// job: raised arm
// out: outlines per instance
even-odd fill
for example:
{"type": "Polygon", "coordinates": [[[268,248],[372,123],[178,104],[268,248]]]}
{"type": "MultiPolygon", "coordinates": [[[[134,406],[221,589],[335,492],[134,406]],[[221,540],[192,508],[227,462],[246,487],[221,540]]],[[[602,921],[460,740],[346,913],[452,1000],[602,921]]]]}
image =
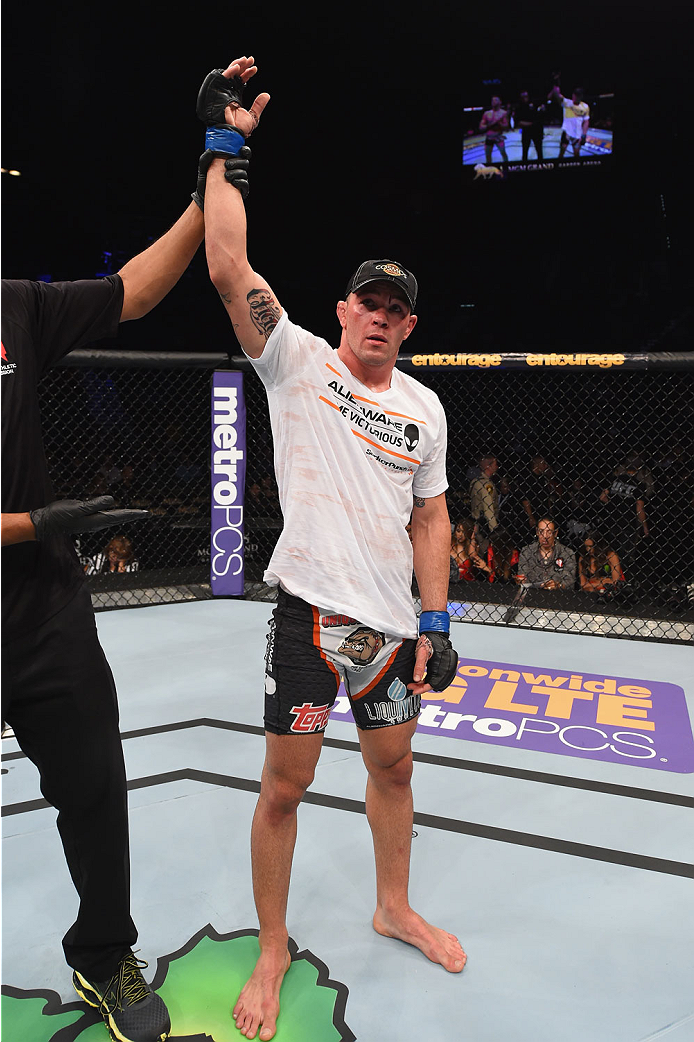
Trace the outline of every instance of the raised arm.
{"type": "MultiPolygon", "coordinates": [[[[248,260],[246,247],[247,225],[242,189],[229,182],[227,175],[227,164],[232,159],[226,160],[217,153],[218,158],[212,158],[207,174],[204,202],[205,210],[205,243],[210,277],[222,300],[244,352],[252,358],[260,357],[267,341],[283,311],[268,283],[253,270],[248,260]]],[[[240,105],[244,86],[257,71],[252,56],[235,60],[216,78],[206,80],[201,93],[205,93],[209,101],[206,118],[210,127],[231,126],[246,139],[255,127],[269,98],[267,94],[258,95],[249,111],[240,105]],[[230,83],[227,91],[223,79],[230,83]]],[[[201,115],[200,101],[197,109],[201,115]]]]}

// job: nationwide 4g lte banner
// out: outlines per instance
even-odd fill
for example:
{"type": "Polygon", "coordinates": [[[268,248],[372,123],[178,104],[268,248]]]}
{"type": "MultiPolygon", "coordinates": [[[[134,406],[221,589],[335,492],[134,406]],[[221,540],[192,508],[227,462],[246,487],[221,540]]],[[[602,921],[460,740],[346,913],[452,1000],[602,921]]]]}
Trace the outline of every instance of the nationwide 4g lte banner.
{"type": "Polygon", "coordinates": [[[244,504],[246,461],[246,412],[243,388],[243,373],[222,370],[213,372],[211,399],[211,525],[210,576],[212,592],[217,596],[242,595],[244,591],[244,504]]]}
{"type": "MultiPolygon", "coordinates": [[[[545,752],[681,773],[694,773],[694,743],[685,694],[680,686],[656,681],[461,658],[452,684],[443,692],[424,694],[417,732],[513,748],[545,752]]],[[[331,719],[351,719],[348,699],[341,686],[331,719]]],[[[387,720],[389,707],[395,722],[397,706],[378,706],[382,718],[387,720]]]]}

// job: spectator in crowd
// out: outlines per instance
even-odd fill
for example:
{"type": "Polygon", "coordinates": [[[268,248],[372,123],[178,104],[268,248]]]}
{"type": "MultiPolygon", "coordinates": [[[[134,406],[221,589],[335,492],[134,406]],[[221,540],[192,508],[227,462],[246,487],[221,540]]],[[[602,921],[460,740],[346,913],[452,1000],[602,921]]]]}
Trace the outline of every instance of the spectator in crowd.
{"type": "Polygon", "coordinates": [[[531,544],[523,548],[520,552],[516,582],[525,586],[556,590],[561,589],[573,589],[576,577],[576,563],[574,551],[559,542],[556,523],[552,518],[541,516],[538,522],[536,540],[531,544]]]}
{"type": "Polygon", "coordinates": [[[522,503],[526,513],[529,525],[534,530],[538,527],[538,518],[545,514],[556,517],[562,494],[562,490],[551,467],[544,456],[539,455],[532,458],[529,472],[521,480],[522,503]]]}
{"type": "Polygon", "coordinates": [[[604,480],[600,500],[600,528],[609,544],[619,552],[621,559],[633,564],[634,551],[641,536],[649,536],[649,528],[646,511],[649,489],[645,480],[638,474],[644,464],[639,456],[632,454],[622,464],[614,469],[613,473],[604,480]]]}
{"type": "Polygon", "coordinates": [[[481,458],[479,462],[480,476],[471,481],[470,490],[470,497],[471,515],[477,523],[478,541],[482,551],[486,553],[492,534],[499,524],[499,496],[493,478],[498,469],[498,462],[496,457],[489,455],[481,458]]]}
{"type": "Polygon", "coordinates": [[[543,161],[543,116],[544,106],[537,106],[531,102],[528,91],[521,91],[520,99],[514,108],[514,119],[515,127],[521,129],[522,155],[522,161],[527,163],[530,144],[535,146],[537,161],[543,161]]]}
{"type": "Polygon", "coordinates": [[[605,543],[597,532],[593,531],[588,533],[578,554],[578,572],[580,588],[583,592],[604,593],[606,588],[625,581],[618,554],[605,543]]]}
{"type": "Polygon", "coordinates": [[[101,553],[97,554],[89,568],[85,569],[87,574],[118,573],[134,572],[139,570],[139,562],[135,556],[131,540],[125,536],[121,535],[112,538],[101,553]]]}
{"type": "Polygon", "coordinates": [[[491,165],[493,148],[497,148],[501,154],[504,166],[507,166],[508,158],[505,148],[505,141],[504,132],[510,128],[509,114],[507,110],[503,109],[501,99],[495,95],[491,99],[491,109],[484,112],[478,129],[485,134],[485,161],[487,166],[491,165]]]}
{"type": "Polygon", "coordinates": [[[480,553],[475,534],[475,522],[471,517],[457,520],[453,530],[450,555],[451,561],[450,577],[452,581],[480,579],[491,575],[492,570],[480,553]]]}
{"type": "Polygon", "coordinates": [[[85,574],[89,575],[94,574],[94,566],[95,558],[86,553],[82,544],[82,540],[78,537],[74,537],[73,541],[76,553],[78,557],[80,565],[85,574]]]}
{"type": "Polygon", "coordinates": [[[494,530],[491,547],[491,563],[493,579],[500,582],[512,582],[512,569],[519,559],[519,551],[508,530],[501,524],[494,530]]]}

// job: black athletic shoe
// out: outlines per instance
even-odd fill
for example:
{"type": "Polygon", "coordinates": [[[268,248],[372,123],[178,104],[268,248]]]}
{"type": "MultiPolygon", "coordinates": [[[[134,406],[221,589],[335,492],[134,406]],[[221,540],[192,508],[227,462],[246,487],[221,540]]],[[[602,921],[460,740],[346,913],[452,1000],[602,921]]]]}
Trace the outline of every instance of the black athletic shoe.
{"type": "Polygon", "coordinates": [[[73,972],[73,985],[79,996],[88,1004],[100,1010],[113,1042],[164,1042],[168,1037],[171,1027],[168,1011],[162,999],[153,992],[142,976],[141,970],[148,963],[137,959],[131,951],[123,957],[111,979],[104,982],[91,982],[77,971],[73,972]]]}

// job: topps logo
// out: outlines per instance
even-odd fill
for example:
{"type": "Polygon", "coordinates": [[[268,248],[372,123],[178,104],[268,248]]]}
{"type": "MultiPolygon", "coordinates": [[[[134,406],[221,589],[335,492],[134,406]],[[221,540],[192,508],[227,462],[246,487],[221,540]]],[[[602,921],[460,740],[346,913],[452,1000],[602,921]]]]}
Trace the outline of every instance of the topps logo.
{"type": "Polygon", "coordinates": [[[237,420],[238,392],[236,387],[214,386],[212,478],[212,508],[213,524],[211,565],[213,576],[237,575],[243,570],[243,522],[242,483],[239,479],[243,473],[244,451],[236,447],[238,434],[236,426],[237,420]],[[237,499],[241,499],[241,503],[236,505],[237,499]]]}

